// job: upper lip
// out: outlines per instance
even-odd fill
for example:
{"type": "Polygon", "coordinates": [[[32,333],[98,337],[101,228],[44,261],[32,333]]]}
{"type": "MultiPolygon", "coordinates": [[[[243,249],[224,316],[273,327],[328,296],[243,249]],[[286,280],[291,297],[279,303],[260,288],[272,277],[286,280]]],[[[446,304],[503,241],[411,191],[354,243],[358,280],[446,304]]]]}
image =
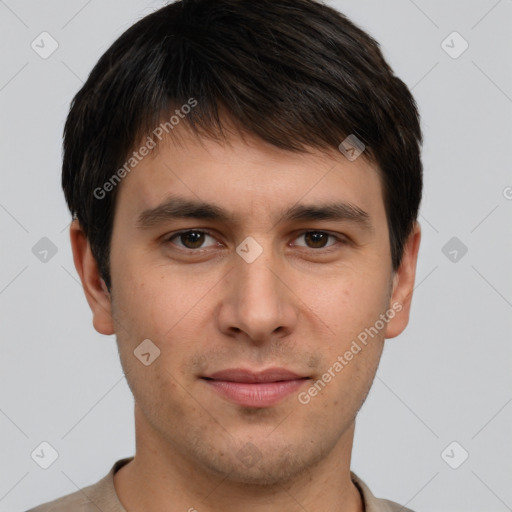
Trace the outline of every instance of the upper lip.
{"type": "Polygon", "coordinates": [[[270,368],[260,371],[255,371],[239,368],[222,370],[203,377],[208,379],[217,380],[246,383],[259,383],[283,381],[293,380],[307,378],[284,368],[270,368]]]}

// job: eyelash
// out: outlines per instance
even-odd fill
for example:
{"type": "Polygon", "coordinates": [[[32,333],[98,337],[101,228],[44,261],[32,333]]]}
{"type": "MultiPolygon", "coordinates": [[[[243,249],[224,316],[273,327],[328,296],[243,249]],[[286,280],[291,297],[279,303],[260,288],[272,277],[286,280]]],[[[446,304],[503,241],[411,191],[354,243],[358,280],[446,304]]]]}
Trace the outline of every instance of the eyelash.
{"type": "MultiPolygon", "coordinates": [[[[338,245],[347,245],[349,242],[345,239],[326,231],[318,230],[305,230],[297,235],[296,239],[309,233],[322,234],[335,239],[336,242],[328,246],[317,248],[313,248],[305,246],[298,246],[305,249],[309,249],[315,252],[327,252],[338,245]]],[[[198,233],[210,236],[215,239],[214,234],[207,230],[195,229],[189,229],[173,233],[163,241],[173,243],[172,239],[178,238],[182,235],[190,233],[198,233]]],[[[199,253],[209,250],[201,247],[194,249],[178,246],[180,251],[191,253],[199,253]]]]}

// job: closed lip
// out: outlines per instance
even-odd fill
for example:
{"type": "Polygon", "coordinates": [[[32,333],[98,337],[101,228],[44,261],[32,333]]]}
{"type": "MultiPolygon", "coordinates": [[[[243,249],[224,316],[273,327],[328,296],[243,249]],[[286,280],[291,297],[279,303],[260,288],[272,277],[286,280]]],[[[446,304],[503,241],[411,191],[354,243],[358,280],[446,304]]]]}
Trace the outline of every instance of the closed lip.
{"type": "Polygon", "coordinates": [[[306,379],[310,377],[300,375],[284,368],[276,368],[278,367],[257,371],[242,368],[226,369],[204,376],[202,378],[213,380],[244,383],[265,383],[303,379],[306,379]]]}

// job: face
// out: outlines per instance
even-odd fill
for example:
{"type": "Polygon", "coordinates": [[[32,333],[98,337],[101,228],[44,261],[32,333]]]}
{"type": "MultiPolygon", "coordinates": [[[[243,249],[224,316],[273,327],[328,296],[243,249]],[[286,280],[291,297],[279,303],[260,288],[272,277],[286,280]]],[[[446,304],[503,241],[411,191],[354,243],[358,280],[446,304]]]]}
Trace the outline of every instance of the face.
{"type": "MultiPolygon", "coordinates": [[[[142,431],[155,450],[212,474],[240,482],[274,483],[286,480],[351,445],[355,417],[369,390],[380,359],[384,338],[396,336],[406,325],[419,237],[404,259],[403,279],[392,273],[388,230],[378,170],[361,157],[351,162],[338,152],[299,154],[281,150],[256,139],[232,137],[227,145],[185,135],[180,146],[168,141],[157,153],[141,161],[121,183],[115,211],[110,263],[112,282],[111,300],[98,288],[88,292],[96,329],[105,334],[116,333],[122,365],[136,402],[138,437],[142,431]]],[[[79,269],[87,272],[87,261],[79,269]]]]}

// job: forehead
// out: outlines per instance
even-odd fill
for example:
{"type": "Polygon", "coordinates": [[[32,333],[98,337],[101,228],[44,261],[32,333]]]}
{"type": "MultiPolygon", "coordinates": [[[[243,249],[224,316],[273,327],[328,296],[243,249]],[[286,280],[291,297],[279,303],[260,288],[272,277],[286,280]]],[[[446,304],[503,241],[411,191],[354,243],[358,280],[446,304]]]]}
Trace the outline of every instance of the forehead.
{"type": "Polygon", "coordinates": [[[122,210],[126,214],[138,214],[160,205],[171,195],[214,205],[223,205],[223,213],[237,215],[276,215],[286,206],[318,202],[335,204],[342,201],[377,217],[384,214],[380,173],[376,166],[362,156],[351,162],[340,152],[333,150],[327,153],[312,149],[310,153],[289,151],[278,148],[256,138],[235,136],[221,142],[206,138],[198,138],[183,131],[178,140],[168,138],[162,141],[156,150],[145,156],[123,180],[118,193],[116,211],[122,210]]]}

